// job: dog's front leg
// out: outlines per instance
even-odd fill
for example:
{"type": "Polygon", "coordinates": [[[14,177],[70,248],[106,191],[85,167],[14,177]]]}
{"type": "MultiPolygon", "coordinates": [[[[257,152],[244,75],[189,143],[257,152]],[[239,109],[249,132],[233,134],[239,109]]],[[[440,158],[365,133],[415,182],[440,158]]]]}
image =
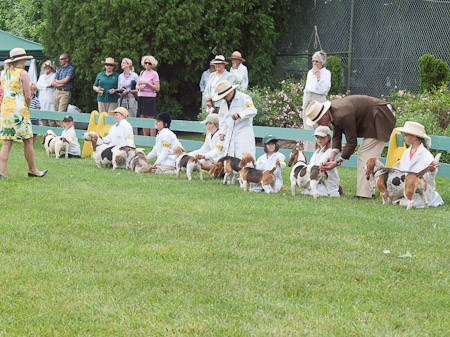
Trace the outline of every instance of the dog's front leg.
{"type": "Polygon", "coordinates": [[[97,166],[98,168],[102,168],[102,164],[101,161],[96,161],[97,166]]]}
{"type": "Polygon", "coordinates": [[[318,196],[318,181],[314,179],[310,181],[310,187],[312,191],[314,199],[316,199],[318,196]]]}
{"type": "Polygon", "coordinates": [[[242,186],[245,193],[247,190],[247,184],[248,186],[247,181],[244,180],[243,182],[243,186],[242,186]]]}
{"type": "Polygon", "coordinates": [[[203,180],[202,171],[201,166],[198,165],[197,168],[198,173],[199,171],[199,176],[200,180],[203,180]]]}
{"type": "Polygon", "coordinates": [[[322,182],[326,189],[328,197],[330,197],[330,192],[329,183],[327,178],[324,178],[322,182]]]}
{"type": "Polygon", "coordinates": [[[267,194],[271,193],[271,190],[270,185],[262,185],[263,190],[264,188],[265,193],[269,193],[267,194]]]}
{"type": "Polygon", "coordinates": [[[227,185],[227,181],[228,179],[229,173],[225,173],[223,181],[224,186],[226,183],[227,185]]]}
{"type": "Polygon", "coordinates": [[[189,165],[188,163],[186,170],[186,174],[189,181],[193,180],[192,179],[192,173],[193,169],[192,165],[189,165]]]}
{"type": "Polygon", "coordinates": [[[69,157],[69,152],[68,154],[69,150],[68,152],[69,149],[67,144],[65,147],[65,159],[68,159],[69,157]]]}

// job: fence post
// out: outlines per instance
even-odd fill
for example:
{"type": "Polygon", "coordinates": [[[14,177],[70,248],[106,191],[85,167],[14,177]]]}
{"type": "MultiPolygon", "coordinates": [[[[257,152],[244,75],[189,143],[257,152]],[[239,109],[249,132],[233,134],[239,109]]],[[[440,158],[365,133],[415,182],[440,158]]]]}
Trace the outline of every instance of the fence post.
{"type": "Polygon", "coordinates": [[[348,92],[350,89],[351,68],[352,56],[352,44],[353,34],[354,14],[354,0],[352,0],[351,7],[350,21],[349,38],[348,56],[347,75],[347,82],[346,91],[348,92]]]}

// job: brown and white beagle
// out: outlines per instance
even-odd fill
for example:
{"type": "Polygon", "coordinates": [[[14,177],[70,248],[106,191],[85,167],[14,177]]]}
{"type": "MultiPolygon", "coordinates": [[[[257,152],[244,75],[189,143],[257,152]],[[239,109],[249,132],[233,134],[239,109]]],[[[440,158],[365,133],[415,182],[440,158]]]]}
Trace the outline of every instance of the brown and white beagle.
{"type": "Polygon", "coordinates": [[[55,154],[56,158],[59,158],[59,155],[61,151],[65,151],[65,158],[68,158],[68,152],[69,144],[68,140],[63,137],[59,136],[57,136],[55,132],[51,130],[47,130],[43,137],[42,145],[44,143],[44,147],[49,158],[51,154],[55,154]]]}
{"type": "Polygon", "coordinates": [[[144,152],[144,149],[138,148],[140,149],[136,149],[136,152],[127,164],[127,168],[131,169],[133,172],[140,173],[152,173],[152,167],[149,163],[147,158],[144,152]]]}
{"type": "MultiPolygon", "coordinates": [[[[424,174],[430,170],[429,166],[423,170],[417,173],[401,171],[397,169],[385,167],[380,161],[375,158],[369,158],[365,166],[366,174],[366,179],[369,180],[374,177],[376,185],[379,190],[382,197],[383,204],[391,204],[394,198],[399,198],[403,196],[408,200],[407,210],[411,209],[413,205],[413,197],[414,193],[418,193],[421,197],[426,208],[428,208],[428,202],[426,194],[427,188],[426,182],[423,178],[424,174]]],[[[441,154],[439,152],[434,159],[431,164],[435,165],[439,163],[441,154]]]]}
{"type": "Polygon", "coordinates": [[[201,164],[200,166],[199,161],[197,158],[186,153],[185,149],[181,146],[176,146],[171,150],[171,154],[175,154],[177,159],[176,160],[176,172],[177,178],[179,178],[181,171],[186,171],[187,176],[189,181],[193,180],[192,179],[192,171],[198,171],[200,180],[203,180],[202,173],[201,164]]]}
{"type": "Polygon", "coordinates": [[[229,184],[231,185],[235,183],[241,169],[239,166],[241,160],[238,158],[230,156],[225,156],[221,158],[215,163],[214,163],[208,173],[212,175],[216,178],[224,174],[223,184],[229,184]]]}

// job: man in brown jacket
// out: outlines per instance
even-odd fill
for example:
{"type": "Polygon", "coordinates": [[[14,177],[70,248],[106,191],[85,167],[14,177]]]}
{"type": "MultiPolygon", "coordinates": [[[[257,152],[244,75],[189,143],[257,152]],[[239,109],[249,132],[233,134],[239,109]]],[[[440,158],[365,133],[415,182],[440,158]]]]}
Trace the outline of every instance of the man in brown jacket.
{"type": "Polygon", "coordinates": [[[361,95],[352,95],[343,98],[337,99],[331,102],[320,103],[316,101],[311,102],[306,111],[307,118],[306,123],[312,126],[315,124],[327,126],[330,122],[333,127],[333,134],[332,145],[333,151],[331,157],[327,159],[326,165],[321,165],[321,169],[329,170],[338,166],[345,160],[348,160],[353,153],[357,145],[357,138],[360,137],[364,138],[357,153],[357,190],[354,198],[372,198],[374,194],[374,186],[367,181],[365,176],[364,167],[368,159],[373,157],[380,158],[382,152],[385,144],[389,139],[392,131],[395,125],[396,120],[393,107],[387,102],[377,98],[361,95]],[[344,133],[346,140],[346,144],[339,159],[335,159],[336,155],[342,151],[342,136],[344,133]]]}

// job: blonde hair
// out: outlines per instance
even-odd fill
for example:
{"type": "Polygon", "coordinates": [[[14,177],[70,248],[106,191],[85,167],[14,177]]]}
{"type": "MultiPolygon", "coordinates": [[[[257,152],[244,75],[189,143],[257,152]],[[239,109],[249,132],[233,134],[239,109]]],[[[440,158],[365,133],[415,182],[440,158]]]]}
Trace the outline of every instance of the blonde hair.
{"type": "Polygon", "coordinates": [[[36,92],[37,91],[37,87],[35,83],[31,82],[33,83],[30,83],[30,90],[36,92]]]}
{"type": "Polygon", "coordinates": [[[158,64],[158,62],[153,56],[149,55],[145,55],[147,56],[143,56],[141,60],[141,64],[144,68],[145,66],[145,61],[147,61],[148,60],[152,65],[154,69],[158,64]]]}
{"type": "Polygon", "coordinates": [[[130,67],[130,70],[134,72],[134,69],[132,60],[128,58],[124,58],[123,57],[122,62],[126,62],[130,67]]]}
{"type": "Polygon", "coordinates": [[[48,60],[44,62],[41,68],[43,71],[45,67],[48,66],[52,69],[53,73],[56,69],[52,61],[48,60]]]}
{"type": "MultiPolygon", "coordinates": [[[[19,60],[11,62],[5,63],[4,68],[4,70],[13,70],[15,68],[19,68],[18,66],[21,64],[25,65],[26,59],[21,59],[23,60],[19,60]]],[[[24,69],[23,67],[22,69],[24,69]]]]}
{"type": "MultiPolygon", "coordinates": [[[[328,137],[328,140],[323,149],[321,152],[326,152],[331,146],[331,136],[329,135],[325,136],[328,137]]],[[[319,146],[317,142],[317,137],[316,135],[315,149],[316,151],[319,147],[319,146]]]]}
{"type": "Polygon", "coordinates": [[[320,51],[318,51],[313,54],[312,59],[317,58],[319,58],[320,62],[321,62],[323,67],[327,66],[326,65],[327,59],[327,54],[322,50],[320,51]]]}

